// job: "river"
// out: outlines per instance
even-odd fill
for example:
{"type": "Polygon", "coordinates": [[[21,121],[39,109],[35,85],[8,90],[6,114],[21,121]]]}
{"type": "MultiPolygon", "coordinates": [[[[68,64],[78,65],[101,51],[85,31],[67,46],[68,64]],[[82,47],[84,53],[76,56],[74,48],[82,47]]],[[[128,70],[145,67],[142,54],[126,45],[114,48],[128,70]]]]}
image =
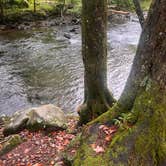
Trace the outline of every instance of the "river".
{"type": "MultiPolygon", "coordinates": [[[[84,72],[81,54],[81,37],[80,33],[74,33],[70,32],[71,39],[67,39],[63,37],[64,33],[68,32],[74,27],[68,26],[63,26],[59,27],[38,28],[31,30],[16,30],[0,33],[0,115],[5,114],[10,115],[16,111],[43,104],[52,103],[60,107],[66,112],[71,113],[75,113],[76,107],[83,101],[83,70],[84,72]]],[[[116,99],[118,99],[124,87],[131,68],[132,63],[136,50],[141,30],[139,23],[128,20],[120,23],[109,24],[108,29],[108,85],[116,99]]]]}

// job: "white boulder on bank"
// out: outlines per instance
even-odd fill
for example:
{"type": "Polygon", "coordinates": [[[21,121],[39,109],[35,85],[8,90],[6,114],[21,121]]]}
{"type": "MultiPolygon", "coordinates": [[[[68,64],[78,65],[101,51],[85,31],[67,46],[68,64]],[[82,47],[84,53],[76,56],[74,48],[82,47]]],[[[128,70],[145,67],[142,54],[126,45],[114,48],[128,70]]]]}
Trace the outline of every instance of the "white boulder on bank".
{"type": "Polygon", "coordinates": [[[6,125],[3,132],[5,136],[8,135],[17,133],[22,130],[27,129],[34,130],[38,130],[42,129],[49,130],[66,129],[66,118],[63,111],[58,107],[52,104],[47,104],[49,105],[43,105],[39,107],[34,107],[23,111],[17,112],[14,114],[10,120],[9,124],[6,125]]]}

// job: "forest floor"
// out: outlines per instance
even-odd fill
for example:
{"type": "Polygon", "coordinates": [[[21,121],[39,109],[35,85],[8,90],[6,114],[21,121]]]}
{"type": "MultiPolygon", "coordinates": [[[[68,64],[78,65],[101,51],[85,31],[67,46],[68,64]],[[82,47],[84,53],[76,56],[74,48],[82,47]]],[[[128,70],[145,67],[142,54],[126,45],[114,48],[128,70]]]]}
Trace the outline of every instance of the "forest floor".
{"type": "MultiPolygon", "coordinates": [[[[0,157],[0,166],[67,166],[63,156],[63,152],[67,152],[67,155],[72,158],[76,153],[81,143],[76,141],[82,130],[83,129],[77,126],[78,118],[69,117],[67,122],[68,128],[67,130],[61,130],[51,132],[39,131],[33,132],[26,130],[21,131],[18,135],[22,138],[23,142],[7,153],[1,156],[0,157]]],[[[112,140],[113,137],[118,130],[118,126],[112,125],[106,125],[100,124],[102,125],[96,125],[97,130],[96,134],[96,138],[90,145],[90,146],[94,152],[94,155],[103,154],[112,140]]],[[[3,146],[3,143],[5,139],[1,137],[0,150],[3,146]]],[[[4,130],[0,126],[0,131],[4,130]]],[[[93,129],[93,124],[92,127],[93,129]]]]}
{"type": "MultiPolygon", "coordinates": [[[[18,133],[19,135],[24,141],[14,149],[0,157],[0,166],[54,166],[55,164],[59,166],[63,166],[65,165],[62,159],[60,154],[64,151],[67,146],[75,137],[78,132],[76,128],[77,120],[76,118],[68,118],[68,128],[67,130],[59,131],[47,132],[43,131],[31,132],[27,130],[21,131],[23,132],[18,133]]],[[[1,137],[0,149],[1,149],[5,138],[3,140],[1,137]]],[[[72,149],[70,154],[75,153],[75,150],[72,149]]],[[[1,128],[1,132],[3,130],[2,126],[1,128]]]]}

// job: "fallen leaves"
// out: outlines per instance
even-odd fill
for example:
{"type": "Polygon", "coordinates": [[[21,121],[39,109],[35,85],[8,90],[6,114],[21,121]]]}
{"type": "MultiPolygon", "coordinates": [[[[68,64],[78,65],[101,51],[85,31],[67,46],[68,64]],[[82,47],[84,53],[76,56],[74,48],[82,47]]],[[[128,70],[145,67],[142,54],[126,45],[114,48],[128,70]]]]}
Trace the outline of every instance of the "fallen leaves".
{"type": "MultiPolygon", "coordinates": [[[[53,166],[58,163],[59,165],[63,166],[63,162],[62,161],[58,154],[65,149],[65,148],[75,136],[74,134],[68,134],[66,130],[62,131],[54,131],[50,133],[47,133],[43,131],[34,132],[30,132],[27,130],[25,130],[18,134],[26,141],[20,145],[7,154],[3,156],[0,157],[0,166],[53,166]]],[[[77,122],[72,120],[68,122],[68,126],[74,128],[74,124],[75,126],[77,122]]]]}
{"type": "Polygon", "coordinates": [[[30,151],[30,148],[26,148],[24,151],[25,155],[26,154],[30,151]]]}
{"type": "Polygon", "coordinates": [[[104,125],[100,125],[99,128],[98,137],[95,143],[91,144],[91,146],[93,150],[96,154],[100,154],[105,152],[106,147],[112,139],[112,138],[114,134],[117,130],[117,127],[115,126],[111,126],[111,127],[104,125]]]}
{"type": "Polygon", "coordinates": [[[95,144],[91,144],[92,149],[98,154],[101,153],[105,152],[104,148],[101,146],[95,144]]]}
{"type": "Polygon", "coordinates": [[[55,161],[51,161],[50,164],[50,165],[54,165],[55,163],[55,161]]]}
{"type": "Polygon", "coordinates": [[[43,164],[37,163],[32,166],[45,166],[43,164]]]}
{"type": "MultiPolygon", "coordinates": [[[[0,157],[0,166],[55,166],[53,165],[57,164],[60,166],[64,166],[62,159],[58,156],[59,152],[62,152],[75,136],[74,134],[70,134],[65,131],[55,131],[50,133],[46,133],[42,131],[34,132],[30,132],[26,130],[25,130],[19,134],[22,138],[26,140],[26,141],[13,150],[7,154],[3,156],[0,157]]],[[[100,125],[98,128],[98,136],[97,141],[90,145],[93,150],[96,154],[101,154],[105,152],[107,146],[110,142],[111,141],[114,134],[117,130],[118,128],[115,126],[100,125]]],[[[74,130],[74,125],[77,123],[71,119],[68,126],[69,126],[70,130],[74,130]]],[[[74,149],[70,149],[70,154],[73,155],[77,152],[75,148],[74,149]]]]}
{"type": "Polygon", "coordinates": [[[113,136],[109,135],[105,137],[105,141],[109,141],[107,142],[111,141],[112,137],[113,136]]]}
{"type": "Polygon", "coordinates": [[[115,126],[109,127],[105,125],[100,125],[99,129],[102,130],[107,134],[111,134],[117,131],[117,127],[115,126]]]}

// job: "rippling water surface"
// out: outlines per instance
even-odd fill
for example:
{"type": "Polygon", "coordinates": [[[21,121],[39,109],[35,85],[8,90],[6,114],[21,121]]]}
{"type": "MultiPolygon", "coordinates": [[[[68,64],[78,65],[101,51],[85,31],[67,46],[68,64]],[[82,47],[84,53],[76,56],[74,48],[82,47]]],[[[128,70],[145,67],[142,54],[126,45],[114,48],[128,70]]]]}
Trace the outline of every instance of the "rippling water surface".
{"type": "MultiPolygon", "coordinates": [[[[81,56],[81,39],[80,34],[71,33],[71,39],[64,39],[63,34],[74,27],[51,27],[53,28],[48,28],[29,31],[16,31],[4,32],[0,34],[0,114],[10,114],[16,111],[31,107],[31,106],[49,103],[53,103],[62,108],[66,112],[75,112],[76,107],[83,101],[83,66],[81,56]]],[[[108,55],[108,84],[114,95],[117,99],[119,97],[123,89],[130,70],[141,30],[139,24],[135,22],[128,21],[122,24],[109,25],[108,32],[108,46],[109,50],[108,55]]]]}

